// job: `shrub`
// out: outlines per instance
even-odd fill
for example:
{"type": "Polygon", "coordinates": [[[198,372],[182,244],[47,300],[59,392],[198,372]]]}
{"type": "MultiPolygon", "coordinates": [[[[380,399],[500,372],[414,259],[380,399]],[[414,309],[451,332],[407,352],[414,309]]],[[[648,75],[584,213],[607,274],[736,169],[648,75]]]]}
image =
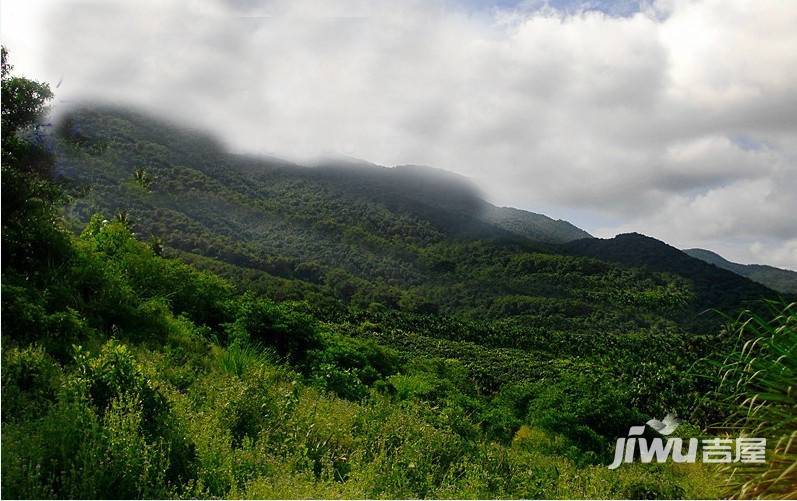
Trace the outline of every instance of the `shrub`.
{"type": "Polygon", "coordinates": [[[347,368],[343,368],[337,365],[328,363],[321,363],[314,367],[312,371],[311,381],[317,386],[330,391],[343,398],[356,401],[365,398],[368,394],[367,386],[363,382],[358,369],[347,368]]]}
{"type": "Polygon", "coordinates": [[[24,348],[14,347],[3,351],[2,362],[2,418],[4,423],[14,419],[34,419],[40,416],[55,399],[61,376],[60,366],[39,346],[34,345],[24,348]]]}
{"type": "Polygon", "coordinates": [[[229,341],[242,340],[248,340],[268,346],[273,346],[280,355],[287,356],[294,361],[302,361],[310,350],[316,349],[321,346],[321,339],[319,334],[316,320],[308,314],[288,304],[278,304],[262,299],[256,299],[250,295],[246,295],[241,300],[237,300],[229,306],[234,312],[234,321],[224,325],[229,341]]]}
{"type": "Polygon", "coordinates": [[[227,319],[224,303],[231,296],[232,287],[229,283],[217,276],[196,270],[185,264],[173,259],[166,259],[156,255],[150,246],[136,240],[126,225],[116,222],[109,222],[100,215],[94,215],[82,233],[81,240],[93,250],[108,258],[108,264],[114,273],[122,276],[125,283],[142,299],[159,298],[167,300],[175,314],[183,313],[197,323],[216,326],[227,319]]]}
{"type": "Polygon", "coordinates": [[[583,452],[591,451],[601,456],[608,452],[608,446],[616,437],[625,435],[629,426],[646,421],[643,416],[631,408],[628,395],[621,385],[608,378],[596,379],[596,375],[588,372],[575,373],[563,371],[556,380],[508,386],[496,398],[494,406],[503,407],[511,411],[498,414],[508,421],[510,415],[527,423],[565,436],[583,452]]]}
{"type": "Polygon", "coordinates": [[[169,453],[168,447],[162,441],[149,439],[142,432],[142,410],[140,404],[128,398],[113,400],[107,412],[101,415],[86,401],[62,399],[40,419],[11,426],[5,425],[3,431],[3,496],[18,498],[44,497],[65,498],[120,498],[165,497],[170,495],[166,483],[169,453]]]}
{"type": "Polygon", "coordinates": [[[76,376],[72,383],[72,390],[78,395],[83,391],[89,400],[101,413],[110,408],[114,401],[123,399],[138,403],[141,407],[143,427],[154,435],[163,415],[168,409],[165,399],[153,386],[126,346],[112,339],[103,345],[98,355],[92,356],[78,345],[75,349],[76,376]]]}

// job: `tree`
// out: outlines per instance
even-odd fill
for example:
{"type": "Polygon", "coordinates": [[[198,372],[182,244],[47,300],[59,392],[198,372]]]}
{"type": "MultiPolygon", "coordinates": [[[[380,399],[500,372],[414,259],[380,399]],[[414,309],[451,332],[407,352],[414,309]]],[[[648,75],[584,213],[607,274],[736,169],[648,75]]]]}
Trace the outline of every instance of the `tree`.
{"type": "Polygon", "coordinates": [[[9,61],[8,51],[2,46],[2,161],[4,165],[9,165],[20,170],[44,172],[49,165],[47,152],[36,142],[29,141],[19,138],[20,134],[27,131],[37,131],[41,118],[48,109],[47,104],[53,96],[48,84],[9,74],[13,68],[9,61]]]}
{"type": "Polygon", "coordinates": [[[41,143],[25,132],[38,129],[40,117],[45,113],[52,94],[48,85],[23,78],[9,76],[13,66],[9,63],[8,52],[3,46],[2,51],[2,259],[4,271],[12,263],[19,269],[34,270],[36,266],[57,262],[56,256],[63,256],[67,238],[60,232],[56,204],[62,195],[61,190],[48,179],[53,157],[41,143]]]}
{"type": "Polygon", "coordinates": [[[4,45],[0,50],[2,57],[2,62],[1,64],[2,68],[1,75],[3,79],[10,73],[13,68],[8,59],[8,52],[4,45]]]}

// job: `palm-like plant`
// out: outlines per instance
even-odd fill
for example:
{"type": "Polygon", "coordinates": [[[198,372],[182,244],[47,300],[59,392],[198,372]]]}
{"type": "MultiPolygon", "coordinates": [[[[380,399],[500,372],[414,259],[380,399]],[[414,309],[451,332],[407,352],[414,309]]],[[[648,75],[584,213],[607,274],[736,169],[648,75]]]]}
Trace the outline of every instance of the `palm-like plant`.
{"type": "Polygon", "coordinates": [[[129,214],[127,210],[121,210],[116,214],[115,219],[116,221],[126,226],[129,226],[130,221],[129,214]]]}
{"type": "Polygon", "coordinates": [[[737,347],[722,365],[720,389],[729,407],[730,415],[721,428],[738,436],[767,438],[766,463],[733,463],[727,467],[729,495],[735,498],[797,499],[797,303],[786,305],[768,302],[770,314],[768,319],[747,310],[730,326],[738,336],[737,347]]]}
{"type": "Polygon", "coordinates": [[[153,181],[152,177],[145,169],[141,168],[137,168],[134,172],[134,180],[143,188],[148,191],[149,191],[152,185],[153,181]]]}

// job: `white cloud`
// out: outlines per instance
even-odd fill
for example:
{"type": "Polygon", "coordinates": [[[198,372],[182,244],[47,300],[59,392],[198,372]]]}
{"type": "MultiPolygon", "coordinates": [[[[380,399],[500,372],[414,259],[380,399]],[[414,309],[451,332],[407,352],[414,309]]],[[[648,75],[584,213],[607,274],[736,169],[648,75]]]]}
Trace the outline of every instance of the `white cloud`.
{"type": "Polygon", "coordinates": [[[787,267],[792,266],[794,262],[797,262],[797,239],[790,239],[775,247],[756,241],[750,245],[750,253],[753,261],[760,263],[772,263],[770,265],[787,267]]]}
{"type": "Polygon", "coordinates": [[[790,1],[657,1],[633,16],[613,17],[602,13],[519,8],[469,10],[452,2],[325,1],[211,2],[54,2],[19,0],[4,3],[3,33],[22,69],[54,81],[63,74],[62,99],[92,96],[131,103],[215,130],[234,148],[301,157],[338,152],[385,164],[424,163],[476,177],[495,202],[552,213],[593,214],[573,221],[604,236],[625,230],[641,231],[681,247],[706,246],[739,261],[768,260],[773,264],[797,268],[794,245],[797,234],[797,49],[797,5],[790,1]]]}

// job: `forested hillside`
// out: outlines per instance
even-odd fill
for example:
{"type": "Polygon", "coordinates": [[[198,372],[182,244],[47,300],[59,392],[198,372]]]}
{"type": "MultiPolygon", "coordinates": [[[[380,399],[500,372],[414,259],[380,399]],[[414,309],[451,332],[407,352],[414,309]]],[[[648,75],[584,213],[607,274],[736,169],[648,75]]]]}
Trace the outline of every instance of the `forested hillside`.
{"type": "MultiPolygon", "coordinates": [[[[764,286],[727,270],[718,268],[658,240],[639,234],[632,233],[619,235],[611,239],[582,239],[565,244],[564,249],[574,255],[586,256],[634,267],[641,267],[650,271],[688,277],[695,293],[692,304],[696,312],[702,312],[708,309],[716,309],[728,312],[754,298],[774,298],[780,295],[764,286]]],[[[695,317],[694,329],[710,328],[714,320],[707,316],[701,318],[695,317]]]]}
{"type": "MultiPolygon", "coordinates": [[[[621,236],[614,240],[582,239],[561,246],[537,239],[541,216],[489,205],[481,199],[477,188],[458,175],[414,165],[388,169],[361,162],[339,161],[309,168],[278,160],[231,155],[209,137],[133,113],[109,108],[82,108],[66,115],[53,139],[57,173],[67,181],[75,197],[66,215],[78,229],[94,213],[122,222],[161,254],[178,258],[232,280],[237,287],[276,300],[305,301],[317,317],[340,326],[369,325],[352,333],[400,350],[457,359],[468,366],[479,387],[493,392],[512,379],[533,380],[562,366],[608,372],[604,377],[630,382],[645,379],[670,385],[680,364],[691,364],[702,350],[715,349],[722,317],[709,309],[731,314],[754,300],[778,295],[758,284],[706,264],[660,242],[640,235],[621,236]],[[669,354],[655,347],[668,345],[669,354]],[[625,363],[630,356],[641,363],[625,363]]],[[[656,414],[674,405],[652,387],[631,391],[635,403],[656,414]]],[[[570,230],[569,238],[583,233],[564,222],[545,227],[547,232],[570,230]]]]}
{"type": "MultiPolygon", "coordinates": [[[[104,108],[81,108],[64,117],[54,141],[57,173],[69,182],[75,198],[68,215],[78,229],[96,212],[124,220],[142,240],[152,239],[168,251],[226,274],[235,274],[239,282],[273,292],[279,282],[279,299],[313,299],[328,304],[330,298],[363,309],[389,308],[414,313],[441,313],[474,319],[523,317],[525,325],[572,330],[587,317],[591,329],[617,330],[649,325],[654,317],[684,326],[706,308],[735,309],[745,300],[767,295],[765,288],[731,275],[733,293],[723,295],[730,274],[709,269],[701,262],[679,253],[679,268],[665,266],[673,256],[650,253],[643,241],[625,240],[621,248],[634,259],[625,263],[636,267],[655,262],[652,273],[574,256],[564,257],[554,243],[589,236],[571,225],[519,210],[493,207],[482,200],[477,189],[464,178],[435,169],[413,166],[388,169],[361,162],[336,162],[309,168],[278,160],[231,155],[209,137],[130,112],[104,108]],[[706,289],[721,291],[716,299],[706,289]]],[[[600,240],[588,239],[572,245],[599,245],[600,240]]]]}
{"type": "Polygon", "coordinates": [[[713,252],[703,249],[694,248],[696,249],[687,249],[683,251],[690,256],[714,265],[750,279],[766,286],[774,290],[789,294],[797,294],[797,272],[765,265],[753,264],[746,265],[732,262],[713,252]]]}
{"type": "Polygon", "coordinates": [[[699,315],[707,304],[729,313],[774,292],[737,276],[728,294],[715,290],[711,280],[728,278],[688,261],[660,264],[641,247],[638,261],[577,242],[563,248],[559,243],[584,235],[569,224],[488,206],[467,183],[452,183],[448,175],[415,167],[393,169],[347,164],[306,168],[277,160],[231,155],[212,139],[125,111],[93,109],[74,112],[53,131],[38,125],[51,94],[45,85],[9,75],[3,56],[2,270],[2,487],[4,497],[79,498],[127,497],[586,498],[718,497],[722,492],[712,469],[702,464],[631,464],[615,472],[606,469],[615,439],[650,418],[674,411],[687,421],[681,432],[695,434],[725,412],[708,375],[733,344],[719,315],[699,315]]]}

